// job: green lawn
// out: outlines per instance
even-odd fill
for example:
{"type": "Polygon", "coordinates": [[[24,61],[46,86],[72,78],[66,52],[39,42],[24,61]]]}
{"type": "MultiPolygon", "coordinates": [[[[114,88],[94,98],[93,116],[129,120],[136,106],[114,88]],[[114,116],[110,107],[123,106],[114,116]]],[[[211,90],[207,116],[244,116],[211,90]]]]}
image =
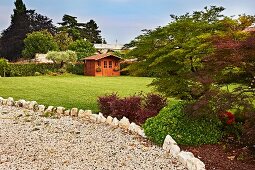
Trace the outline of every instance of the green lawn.
{"type": "Polygon", "coordinates": [[[48,105],[58,106],[62,106],[68,108],[76,107],[84,109],[90,109],[94,111],[98,111],[97,102],[97,97],[103,95],[107,93],[117,92],[121,96],[128,96],[140,91],[147,92],[151,92],[152,88],[147,86],[152,80],[152,78],[134,77],[89,77],[73,75],[66,75],[64,76],[49,76],[27,77],[16,77],[0,78],[0,96],[5,98],[12,97],[16,100],[21,99],[30,100],[34,100],[41,104],[48,105]]]}

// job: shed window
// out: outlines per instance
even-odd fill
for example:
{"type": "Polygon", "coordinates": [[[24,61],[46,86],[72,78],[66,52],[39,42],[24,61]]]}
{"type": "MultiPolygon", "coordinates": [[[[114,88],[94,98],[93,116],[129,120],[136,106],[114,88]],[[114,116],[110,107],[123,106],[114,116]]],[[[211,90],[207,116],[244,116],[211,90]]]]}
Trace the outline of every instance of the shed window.
{"type": "Polygon", "coordinates": [[[109,68],[112,68],[112,61],[109,61],[109,68]]]}
{"type": "Polygon", "coordinates": [[[107,61],[104,61],[104,68],[107,68],[107,61]]]}
{"type": "Polygon", "coordinates": [[[97,66],[100,67],[101,66],[101,62],[99,61],[97,61],[97,66]]]}

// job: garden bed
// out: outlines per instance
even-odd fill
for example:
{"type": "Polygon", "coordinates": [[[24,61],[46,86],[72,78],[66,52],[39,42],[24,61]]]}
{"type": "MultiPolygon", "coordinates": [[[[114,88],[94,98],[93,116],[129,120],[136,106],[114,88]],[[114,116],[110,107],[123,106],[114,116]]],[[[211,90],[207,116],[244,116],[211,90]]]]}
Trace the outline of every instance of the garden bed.
{"type": "Polygon", "coordinates": [[[252,155],[252,151],[245,147],[239,145],[231,144],[221,143],[219,144],[210,145],[194,146],[195,147],[188,146],[184,146],[180,147],[184,150],[187,150],[191,152],[197,157],[205,163],[206,167],[207,170],[250,170],[255,169],[255,154],[254,150],[252,155]]]}

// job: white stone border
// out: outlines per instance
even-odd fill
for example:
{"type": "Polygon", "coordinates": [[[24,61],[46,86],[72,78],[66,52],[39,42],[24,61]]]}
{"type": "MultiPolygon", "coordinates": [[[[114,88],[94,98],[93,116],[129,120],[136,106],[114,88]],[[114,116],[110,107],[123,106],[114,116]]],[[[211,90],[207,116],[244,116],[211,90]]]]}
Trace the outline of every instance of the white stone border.
{"type": "MultiPolygon", "coordinates": [[[[45,105],[40,105],[35,101],[26,101],[22,99],[17,101],[15,101],[11,96],[7,99],[0,97],[0,105],[5,105],[10,106],[21,107],[42,113],[50,112],[54,112],[58,117],[64,116],[68,116],[77,117],[83,119],[87,119],[94,122],[100,123],[104,123],[116,128],[120,128],[137,134],[144,138],[146,138],[144,131],[140,126],[135,124],[133,121],[131,124],[128,118],[124,117],[120,120],[119,121],[116,117],[114,118],[110,116],[109,115],[106,119],[102,113],[96,114],[92,114],[92,110],[79,110],[76,108],[72,108],[71,110],[67,110],[63,107],[59,106],[60,107],[48,106],[47,109],[45,105]]],[[[168,152],[168,153],[179,161],[185,166],[186,166],[188,170],[205,170],[205,165],[202,161],[197,158],[194,157],[193,153],[189,152],[181,151],[180,147],[179,147],[174,139],[169,135],[167,135],[164,141],[163,148],[164,151],[168,152]]]]}

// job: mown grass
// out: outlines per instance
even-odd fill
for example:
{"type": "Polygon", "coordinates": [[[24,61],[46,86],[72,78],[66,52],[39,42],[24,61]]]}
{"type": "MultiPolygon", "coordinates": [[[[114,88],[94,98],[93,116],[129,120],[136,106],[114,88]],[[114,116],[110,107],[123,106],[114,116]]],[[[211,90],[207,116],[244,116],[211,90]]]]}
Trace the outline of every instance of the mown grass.
{"type": "Polygon", "coordinates": [[[27,77],[16,77],[0,78],[0,96],[5,98],[12,97],[16,100],[21,99],[30,100],[34,100],[41,104],[43,104],[47,106],[51,105],[56,106],[62,106],[68,108],[76,107],[84,109],[89,109],[94,111],[94,112],[98,111],[97,100],[98,96],[101,96],[108,93],[117,92],[121,96],[129,96],[142,91],[147,93],[152,91],[152,87],[148,87],[147,85],[150,84],[153,79],[152,78],[136,77],[89,77],[73,75],[67,75],[63,76],[49,76],[27,77]]]}

